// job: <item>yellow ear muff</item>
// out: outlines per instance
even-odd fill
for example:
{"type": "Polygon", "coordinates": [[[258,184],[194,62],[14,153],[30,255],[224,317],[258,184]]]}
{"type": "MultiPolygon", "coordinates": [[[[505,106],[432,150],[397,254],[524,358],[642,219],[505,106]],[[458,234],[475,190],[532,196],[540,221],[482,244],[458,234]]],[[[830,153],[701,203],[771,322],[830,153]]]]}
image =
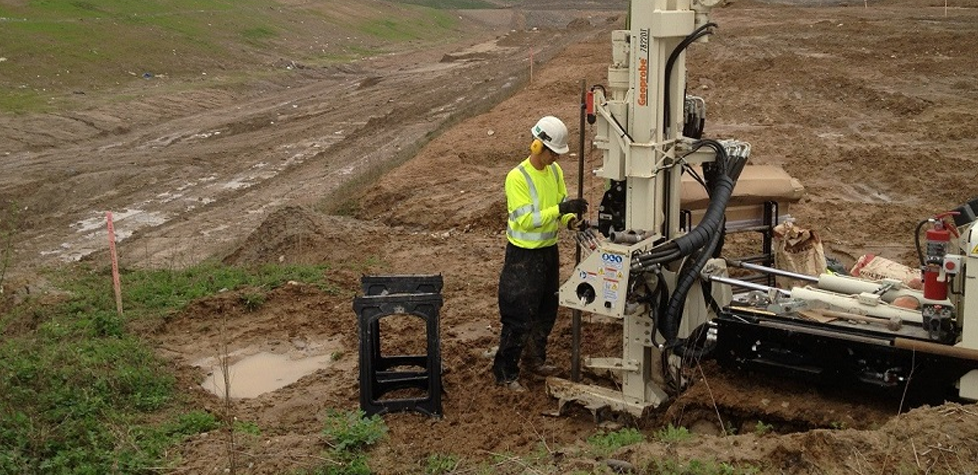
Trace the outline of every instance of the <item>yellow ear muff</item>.
{"type": "Polygon", "coordinates": [[[534,139],[530,146],[530,150],[532,154],[538,154],[542,153],[544,146],[543,142],[542,141],[538,139],[534,139]]]}

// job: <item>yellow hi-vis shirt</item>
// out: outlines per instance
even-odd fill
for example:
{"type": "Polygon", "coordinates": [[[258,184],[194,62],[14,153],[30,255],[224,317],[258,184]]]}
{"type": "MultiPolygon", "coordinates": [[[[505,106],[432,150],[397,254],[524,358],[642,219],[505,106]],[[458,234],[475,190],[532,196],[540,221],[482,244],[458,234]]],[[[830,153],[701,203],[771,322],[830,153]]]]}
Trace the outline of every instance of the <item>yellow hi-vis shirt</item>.
{"type": "Polygon", "coordinates": [[[551,246],[557,244],[557,233],[560,225],[565,225],[573,218],[573,214],[560,215],[557,205],[568,197],[562,169],[555,162],[541,170],[536,170],[527,158],[522,163],[507,174],[505,186],[509,216],[507,230],[508,241],[521,248],[534,249],[551,246]]]}

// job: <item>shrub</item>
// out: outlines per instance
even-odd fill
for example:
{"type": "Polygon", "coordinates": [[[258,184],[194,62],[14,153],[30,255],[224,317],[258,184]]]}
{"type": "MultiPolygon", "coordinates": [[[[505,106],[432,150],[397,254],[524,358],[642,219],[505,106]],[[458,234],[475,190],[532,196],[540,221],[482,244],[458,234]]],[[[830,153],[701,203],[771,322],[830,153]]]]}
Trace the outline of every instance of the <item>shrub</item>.
{"type": "Polygon", "coordinates": [[[333,449],[339,451],[359,451],[383,439],[386,435],[388,429],[382,418],[378,414],[366,418],[363,411],[341,411],[329,410],[322,434],[333,449]]]}

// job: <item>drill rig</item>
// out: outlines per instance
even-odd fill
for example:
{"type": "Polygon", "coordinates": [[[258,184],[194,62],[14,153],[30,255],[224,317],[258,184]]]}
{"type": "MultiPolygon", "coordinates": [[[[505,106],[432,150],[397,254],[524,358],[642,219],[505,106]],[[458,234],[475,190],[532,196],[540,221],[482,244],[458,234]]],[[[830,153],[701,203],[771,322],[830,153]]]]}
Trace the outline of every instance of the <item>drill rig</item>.
{"type": "Polygon", "coordinates": [[[621,321],[622,331],[621,357],[586,358],[585,365],[594,372],[614,374],[620,383],[615,389],[556,378],[547,379],[548,392],[563,404],[570,401],[640,416],[677,394],[685,384],[678,369],[686,362],[714,356],[726,366],[763,370],[834,382],[849,382],[898,391],[920,389],[922,394],[946,396],[946,389],[955,385],[961,398],[978,400],[978,231],[973,231],[978,199],[954,211],[954,222],[930,220],[926,257],[920,252],[927,287],[922,293],[894,280],[871,281],[834,275],[809,276],[721,258],[721,249],[726,227],[725,214],[738,179],[750,156],[749,143],[702,138],[706,107],[703,99],[686,95],[686,48],[714,33],[708,12],[724,0],[631,0],[628,29],[612,32],[612,57],[607,86],[595,86],[585,95],[586,118],[595,128],[594,147],[602,152],[602,166],[593,173],[608,183],[594,224],[577,236],[586,255],[559,289],[560,306],[621,321]],[[689,174],[707,190],[710,201],[695,225],[681,203],[682,175],[689,174]],[[769,275],[782,275],[805,281],[807,285],[786,289],[728,277],[728,263],[769,275]],[[904,308],[893,303],[898,296],[914,298],[919,308],[904,308]],[[962,230],[953,240],[942,232],[951,227],[962,230]]]}

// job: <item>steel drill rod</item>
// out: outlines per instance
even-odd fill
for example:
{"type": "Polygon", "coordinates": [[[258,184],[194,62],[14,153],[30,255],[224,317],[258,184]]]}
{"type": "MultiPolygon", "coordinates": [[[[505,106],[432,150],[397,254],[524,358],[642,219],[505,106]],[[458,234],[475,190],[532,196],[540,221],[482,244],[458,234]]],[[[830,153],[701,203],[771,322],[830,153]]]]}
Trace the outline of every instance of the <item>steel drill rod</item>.
{"type": "Polygon", "coordinates": [[[727,263],[732,266],[760,272],[770,274],[816,283],[819,281],[818,277],[807,275],[759,265],[737,260],[726,259],[727,263]]]}
{"type": "Polygon", "coordinates": [[[792,294],[789,290],[772,287],[764,285],[727,277],[715,276],[707,276],[710,281],[721,283],[737,287],[747,288],[753,290],[768,292],[775,291],[789,297],[792,294]]]}
{"type": "MultiPolygon", "coordinates": [[[[579,135],[578,186],[578,198],[582,200],[584,193],[584,175],[585,131],[586,109],[586,79],[581,79],[581,99],[580,108],[579,135]]],[[[573,309],[572,316],[571,381],[576,382],[580,382],[580,351],[581,329],[582,312],[578,309],[573,309]]],[[[576,246],[575,262],[575,266],[580,264],[582,255],[581,245],[576,246]]],[[[586,215],[582,217],[586,219],[586,215]]]]}

